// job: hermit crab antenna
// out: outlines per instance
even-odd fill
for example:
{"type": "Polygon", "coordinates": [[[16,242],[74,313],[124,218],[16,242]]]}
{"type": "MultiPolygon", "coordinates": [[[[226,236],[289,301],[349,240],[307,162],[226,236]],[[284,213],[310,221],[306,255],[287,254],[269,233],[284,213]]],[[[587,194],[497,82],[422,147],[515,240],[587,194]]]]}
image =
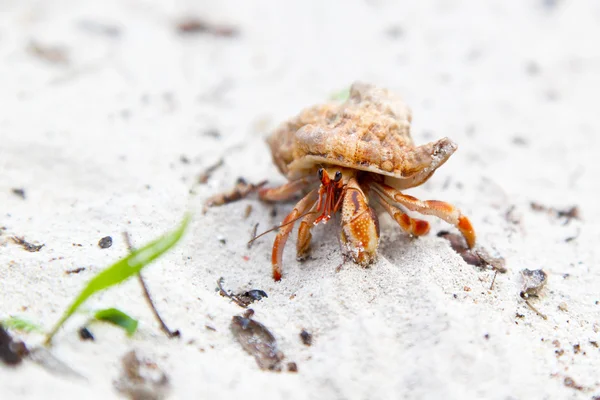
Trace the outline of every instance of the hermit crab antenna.
{"type": "Polygon", "coordinates": [[[286,223],[276,226],[273,227],[252,238],[247,244],[249,244],[253,242],[257,239],[263,236],[268,233],[278,229],[287,225],[292,224],[298,220],[310,214],[316,213],[316,211],[309,211],[291,220],[286,223]]]}

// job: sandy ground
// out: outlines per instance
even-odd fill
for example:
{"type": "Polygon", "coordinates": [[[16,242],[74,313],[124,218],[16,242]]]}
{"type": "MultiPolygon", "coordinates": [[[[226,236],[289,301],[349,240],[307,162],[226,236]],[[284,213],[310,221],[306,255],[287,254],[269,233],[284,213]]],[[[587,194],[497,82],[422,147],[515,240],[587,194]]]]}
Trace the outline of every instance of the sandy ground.
{"type": "MultiPolygon", "coordinates": [[[[188,208],[199,211],[204,198],[232,186],[237,177],[281,183],[263,139],[280,121],[361,79],[399,91],[414,111],[413,137],[418,144],[449,135],[460,149],[427,184],[409,193],[418,197],[443,199],[460,207],[473,220],[481,245],[505,258],[509,273],[498,275],[490,291],[493,272],[468,265],[435,232],[451,227],[432,219],[432,234],[414,241],[388,219],[383,219],[379,262],[367,270],[348,262],[336,272],[341,260],[335,225],[316,230],[313,258],[303,263],[296,262],[292,245],[285,254],[284,280],[276,284],[270,277],[271,234],[246,247],[253,225],[260,223],[259,231],[279,222],[292,205],[265,206],[254,197],[197,215],[179,247],[144,271],[149,287],[168,325],[181,331],[182,338],[170,340],[158,329],[135,279],[89,300],[88,309],[116,306],[140,319],[140,329],[131,339],[112,325],[92,325],[96,342],[81,341],[76,332],[86,317],[77,315],[57,335],[51,352],[86,378],[80,379],[53,374],[28,361],[13,369],[0,364],[0,398],[119,398],[112,382],[121,374],[121,356],[132,348],[156,363],[169,375],[169,398],[393,399],[397,398],[590,399],[600,395],[600,273],[597,267],[600,211],[597,206],[598,182],[600,55],[600,5],[594,1],[437,1],[399,2],[382,0],[321,2],[238,1],[204,2],[118,1],[4,1],[0,3],[0,303],[0,317],[19,314],[50,328],[81,287],[97,272],[128,252],[120,233],[128,230],[137,246],[174,227],[188,208]],[[298,373],[262,371],[234,339],[228,324],[242,309],[214,291],[221,276],[229,290],[263,289],[270,297],[252,305],[256,319],[272,330],[287,361],[297,362],[298,373]],[[550,279],[540,298],[532,301],[549,319],[538,317],[519,297],[522,268],[545,269],[550,279]],[[219,37],[212,33],[182,35],[176,31],[177,21],[186,14],[239,30],[236,37],[219,37]],[[562,210],[577,205],[582,219],[571,220],[531,209],[531,201],[562,210]],[[199,174],[222,157],[224,162],[208,182],[189,193],[199,174]],[[46,246],[30,254],[7,239],[14,234],[46,246]],[[314,335],[312,347],[303,345],[298,335],[303,328],[314,335]],[[97,240],[110,234],[114,246],[100,250],[97,240]],[[11,192],[17,187],[25,190],[25,200],[11,192]],[[64,273],[79,266],[86,269],[78,274],[64,273]],[[244,218],[248,204],[254,211],[244,218]]],[[[42,340],[38,334],[17,334],[32,346],[42,340]]]]}

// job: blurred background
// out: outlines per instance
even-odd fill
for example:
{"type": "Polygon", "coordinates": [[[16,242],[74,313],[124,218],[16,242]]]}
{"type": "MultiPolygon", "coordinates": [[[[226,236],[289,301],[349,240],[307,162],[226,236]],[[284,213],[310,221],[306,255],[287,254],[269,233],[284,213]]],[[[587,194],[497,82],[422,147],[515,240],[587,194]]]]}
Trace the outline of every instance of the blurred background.
{"type": "MultiPolygon", "coordinates": [[[[597,143],[596,109],[600,59],[597,43],[600,5],[594,1],[533,0],[518,2],[490,1],[297,1],[20,1],[3,0],[0,4],[0,136],[15,143],[15,150],[34,151],[42,143],[60,154],[68,143],[82,160],[106,147],[119,148],[131,157],[151,157],[151,173],[161,175],[161,152],[173,148],[191,157],[210,158],[202,149],[215,145],[223,149],[257,140],[283,119],[345,88],[356,79],[371,82],[399,91],[414,111],[414,140],[421,142],[448,135],[461,145],[461,157],[468,157],[477,165],[500,162],[523,163],[523,168],[534,168],[538,161],[520,152],[523,146],[542,148],[549,159],[569,147],[590,148],[597,143]],[[153,148],[152,155],[138,150],[142,145],[153,148]],[[515,144],[503,151],[495,144],[515,144]],[[566,139],[553,144],[553,137],[566,139]]],[[[565,164],[548,171],[537,170],[536,182],[555,182],[565,164]]],[[[578,170],[579,157],[567,160],[569,173],[578,170]]]]}
{"type": "Polygon", "coordinates": [[[529,202],[532,189],[540,197],[556,197],[557,189],[567,204],[597,190],[595,149],[598,145],[597,92],[600,85],[600,51],[595,39],[600,37],[600,3],[593,1],[532,0],[515,2],[495,1],[288,1],[18,1],[4,0],[0,4],[0,173],[12,186],[27,186],[35,181],[41,197],[59,187],[85,188],[100,193],[122,181],[125,188],[161,187],[166,189],[152,194],[170,204],[174,193],[186,193],[195,178],[190,169],[174,181],[173,176],[187,160],[198,171],[224,159],[224,167],[210,184],[213,190],[229,187],[237,175],[253,180],[279,179],[263,139],[274,127],[303,108],[336,96],[356,80],[378,84],[400,93],[413,110],[413,136],[417,144],[447,136],[459,144],[459,150],[429,184],[448,185],[449,179],[459,180],[466,191],[483,193],[481,201],[504,208],[508,202],[529,202]]]}

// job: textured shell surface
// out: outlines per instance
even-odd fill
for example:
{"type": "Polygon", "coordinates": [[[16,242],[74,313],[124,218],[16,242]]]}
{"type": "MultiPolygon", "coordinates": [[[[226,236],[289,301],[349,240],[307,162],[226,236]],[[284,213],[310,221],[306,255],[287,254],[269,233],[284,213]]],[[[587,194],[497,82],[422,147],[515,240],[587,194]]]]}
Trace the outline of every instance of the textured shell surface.
{"type": "Polygon", "coordinates": [[[328,103],[305,109],[299,115],[283,124],[267,139],[275,163],[283,174],[289,179],[294,179],[311,174],[320,166],[334,165],[366,171],[391,177],[388,181],[396,186],[409,187],[420,184],[445,162],[456,149],[456,145],[450,140],[446,138],[421,146],[415,147],[410,133],[411,111],[401,98],[386,89],[363,83],[356,83],[351,86],[348,100],[343,103],[328,103]]]}

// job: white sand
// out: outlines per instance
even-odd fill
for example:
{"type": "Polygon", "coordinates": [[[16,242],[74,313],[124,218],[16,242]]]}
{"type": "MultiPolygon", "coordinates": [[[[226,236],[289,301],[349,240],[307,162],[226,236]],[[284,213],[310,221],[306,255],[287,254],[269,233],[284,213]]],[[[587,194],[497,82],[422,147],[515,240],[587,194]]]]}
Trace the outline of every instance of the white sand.
{"type": "MultiPolygon", "coordinates": [[[[409,192],[418,197],[443,199],[459,206],[472,219],[482,245],[506,257],[509,273],[497,277],[493,291],[489,289],[493,273],[469,266],[434,233],[449,226],[434,220],[431,236],[410,240],[388,219],[383,220],[379,263],[366,270],[348,262],[336,273],[341,259],[335,226],[317,229],[313,259],[301,264],[295,261],[293,242],[285,253],[285,278],[278,284],[270,279],[270,235],[245,248],[253,225],[260,221],[260,230],[279,222],[292,205],[277,205],[278,217],[270,218],[270,207],[252,198],[198,215],[183,242],[171,253],[144,271],[150,289],[169,326],[182,330],[181,340],[168,340],[157,327],[135,280],[90,299],[87,308],[119,307],[141,320],[139,332],[131,339],[112,326],[92,325],[96,342],[81,342],[76,332],[85,317],[75,317],[56,336],[53,353],[88,379],[84,381],[52,375],[29,361],[12,370],[0,364],[0,398],[118,398],[111,382],[120,375],[120,357],[134,348],[158,363],[170,376],[172,399],[226,398],[349,399],[438,398],[496,398],[500,399],[589,398],[600,395],[600,350],[590,342],[600,343],[600,273],[597,267],[599,238],[598,179],[600,56],[600,5],[593,1],[466,2],[414,2],[408,6],[385,0],[321,2],[235,1],[208,2],[112,1],[65,1],[5,1],[0,4],[0,226],[7,227],[0,238],[0,317],[19,314],[50,327],[88,279],[127,252],[120,233],[127,229],[138,246],[175,226],[190,203],[187,193],[200,172],[223,156],[226,163],[190,202],[197,211],[205,197],[231,186],[237,177],[282,183],[262,139],[278,122],[360,79],[398,90],[414,110],[413,136],[419,144],[448,135],[459,144],[459,151],[425,186],[409,192]],[[287,361],[297,362],[298,374],[262,372],[229,333],[230,319],[243,311],[214,291],[220,276],[230,290],[263,289],[270,297],[253,305],[257,319],[274,332],[287,361]],[[226,39],[203,35],[182,37],[173,30],[176,19],[188,13],[239,27],[240,37],[226,39]],[[544,268],[550,278],[542,297],[533,302],[549,319],[536,316],[519,297],[522,268],[544,268]],[[66,48],[69,64],[51,65],[26,51],[29,41],[66,48]],[[529,209],[531,200],[559,209],[578,204],[584,220],[569,222],[529,209]],[[30,254],[6,239],[13,234],[46,245],[40,252],[30,254]],[[80,28],[82,22],[115,25],[122,30],[118,38],[80,28]],[[314,334],[314,345],[306,348],[297,336],[303,327],[314,334]],[[99,250],[97,241],[108,234],[115,240],[111,249],[99,250]],[[11,193],[11,188],[25,188],[25,201],[11,193]],[[202,134],[213,128],[222,133],[220,139],[202,134]],[[242,218],[248,203],[254,207],[250,218],[242,218]],[[64,271],[85,266],[82,273],[67,275],[64,271]],[[584,390],[565,386],[566,376],[584,390]],[[513,224],[504,217],[512,207],[513,224]]],[[[22,335],[29,344],[39,342],[40,335],[22,335]]]]}

